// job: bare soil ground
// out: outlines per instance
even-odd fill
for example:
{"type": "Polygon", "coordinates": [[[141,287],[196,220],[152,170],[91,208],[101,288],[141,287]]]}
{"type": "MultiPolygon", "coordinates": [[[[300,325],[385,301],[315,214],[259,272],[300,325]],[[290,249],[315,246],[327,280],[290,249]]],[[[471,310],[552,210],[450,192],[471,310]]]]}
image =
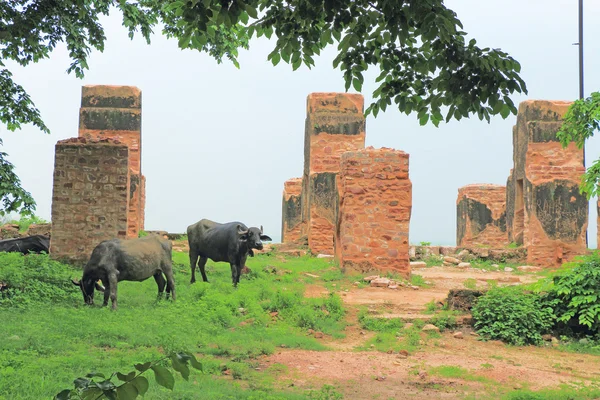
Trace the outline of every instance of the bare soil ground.
{"type": "MultiPolygon", "coordinates": [[[[431,284],[430,288],[416,290],[402,286],[398,290],[368,287],[363,288],[353,287],[339,292],[348,309],[346,335],[342,340],[326,337],[320,340],[332,350],[326,351],[312,351],[283,349],[261,361],[261,369],[276,365],[283,371],[279,376],[280,385],[304,388],[319,388],[324,384],[333,385],[349,399],[400,399],[404,398],[427,399],[454,399],[468,396],[497,398],[497,391],[524,388],[534,390],[557,387],[563,383],[585,385],[600,379],[600,357],[564,352],[552,347],[513,347],[496,341],[485,342],[473,335],[471,327],[464,325],[457,329],[463,332],[463,338],[454,338],[455,331],[446,331],[437,340],[428,340],[419,350],[407,355],[374,351],[355,351],[376,333],[362,331],[357,319],[358,309],[365,306],[382,317],[398,317],[408,321],[420,318],[425,319],[432,317],[424,312],[428,302],[445,300],[450,289],[464,289],[466,279],[475,280],[478,288],[486,288],[490,279],[500,285],[529,283],[538,279],[536,275],[507,272],[484,272],[478,269],[459,270],[451,267],[433,267],[412,270],[431,284]],[[442,366],[459,367],[470,372],[450,378],[440,376],[433,368],[442,366]]],[[[329,292],[325,286],[317,284],[307,287],[306,296],[321,296],[329,292]]]]}

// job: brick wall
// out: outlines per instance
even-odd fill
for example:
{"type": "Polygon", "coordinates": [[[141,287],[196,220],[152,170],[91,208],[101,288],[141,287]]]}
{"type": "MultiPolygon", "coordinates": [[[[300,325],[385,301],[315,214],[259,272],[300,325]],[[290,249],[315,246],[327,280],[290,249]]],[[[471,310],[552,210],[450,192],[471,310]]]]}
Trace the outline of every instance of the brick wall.
{"type": "Polygon", "coordinates": [[[340,169],[340,158],[344,152],[358,150],[364,148],[365,136],[364,99],[362,95],[341,93],[311,93],[307,99],[307,113],[305,131],[305,155],[301,209],[302,221],[305,226],[303,233],[307,233],[310,250],[314,253],[334,254],[334,235],[337,211],[339,201],[336,185],[336,176],[340,169]]]}
{"type": "Polygon", "coordinates": [[[129,146],[130,184],[130,199],[129,203],[127,237],[137,237],[139,230],[143,229],[144,211],[142,198],[143,185],[145,181],[141,172],[141,91],[136,87],[128,86],[89,85],[82,88],[82,98],[79,123],[79,136],[91,139],[100,139],[113,138],[129,146]]]}
{"type": "Polygon", "coordinates": [[[282,226],[281,239],[282,243],[298,242],[302,234],[301,202],[302,178],[294,178],[284,182],[284,187],[282,203],[282,226]]]}
{"type": "Polygon", "coordinates": [[[586,241],[588,202],[578,189],[581,175],[584,171],[583,162],[583,152],[572,143],[564,150],[556,137],[556,133],[562,124],[561,120],[571,103],[562,101],[547,101],[531,100],[520,103],[516,126],[513,130],[514,158],[515,164],[508,182],[507,195],[507,221],[509,240],[521,243],[527,248],[529,264],[545,266],[554,266],[571,259],[576,255],[585,253],[587,248],[586,241]]]}
{"type": "Polygon", "coordinates": [[[363,270],[392,270],[408,277],[410,273],[409,254],[409,228],[412,205],[412,185],[409,179],[409,155],[404,152],[385,148],[377,149],[369,148],[343,154],[341,158],[341,170],[338,180],[340,199],[335,251],[342,267],[363,270]]]}
{"type": "Polygon", "coordinates": [[[73,138],[57,142],[55,149],[55,160],[52,205],[52,225],[50,253],[53,258],[73,262],[85,262],[89,257],[94,247],[103,240],[115,238],[125,238],[127,234],[127,212],[129,204],[129,151],[127,145],[116,140],[106,139],[98,141],[81,138],[73,138]]]}
{"type": "Polygon", "coordinates": [[[484,245],[494,247],[504,247],[509,243],[506,227],[506,186],[487,184],[472,184],[459,188],[457,202],[457,246],[471,246],[484,245]]]}

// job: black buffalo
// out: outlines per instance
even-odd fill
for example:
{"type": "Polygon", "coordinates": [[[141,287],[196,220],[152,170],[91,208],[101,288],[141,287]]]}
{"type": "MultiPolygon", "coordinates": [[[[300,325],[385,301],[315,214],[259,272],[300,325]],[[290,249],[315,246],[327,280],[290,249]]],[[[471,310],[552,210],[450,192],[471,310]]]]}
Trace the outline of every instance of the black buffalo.
{"type": "Polygon", "coordinates": [[[117,309],[117,282],[122,281],[143,281],[153,276],[158,286],[158,296],[162,295],[165,288],[165,280],[163,273],[166,277],[167,292],[175,301],[175,285],[172,267],[172,246],[171,242],[157,235],[152,234],[142,238],[126,240],[114,239],[101,242],[93,251],[89,261],[84,268],[82,279],[78,282],[73,279],[73,284],[80,287],[86,304],[93,304],[94,288],[105,293],[103,307],[108,304],[109,295],[112,302],[112,309],[117,309]],[[97,283],[100,279],[106,288],[97,283]]]}
{"type": "Polygon", "coordinates": [[[263,234],[262,228],[253,227],[249,228],[241,222],[233,222],[222,224],[204,219],[187,228],[191,274],[191,284],[196,281],[195,276],[196,264],[199,268],[204,282],[208,282],[205,270],[205,265],[208,258],[215,262],[230,262],[233,286],[237,286],[243,268],[248,255],[253,256],[252,248],[260,250],[263,248],[262,240],[269,241],[273,240],[268,236],[263,234]]]}
{"type": "Polygon", "coordinates": [[[0,240],[0,252],[19,252],[23,254],[49,252],[49,248],[50,240],[48,236],[40,235],[27,236],[29,237],[0,240]]]}

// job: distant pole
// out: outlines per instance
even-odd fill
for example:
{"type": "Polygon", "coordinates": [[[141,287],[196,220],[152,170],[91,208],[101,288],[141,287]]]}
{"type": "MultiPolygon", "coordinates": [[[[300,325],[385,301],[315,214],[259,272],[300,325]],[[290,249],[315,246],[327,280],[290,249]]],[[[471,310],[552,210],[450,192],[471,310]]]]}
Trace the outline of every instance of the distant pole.
{"type": "Polygon", "coordinates": [[[583,0],[579,0],[579,44],[578,42],[579,50],[579,98],[582,99],[584,98],[584,83],[583,60],[583,0]]]}

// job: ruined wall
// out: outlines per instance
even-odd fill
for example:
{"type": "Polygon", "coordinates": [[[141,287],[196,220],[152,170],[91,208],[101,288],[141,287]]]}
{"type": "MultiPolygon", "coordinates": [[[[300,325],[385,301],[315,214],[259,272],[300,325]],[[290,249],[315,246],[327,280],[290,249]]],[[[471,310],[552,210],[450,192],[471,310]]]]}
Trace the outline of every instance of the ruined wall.
{"type": "Polygon", "coordinates": [[[281,239],[282,243],[298,242],[302,234],[302,225],[301,206],[302,178],[294,178],[284,182],[284,187],[282,203],[282,224],[281,239]]]}
{"type": "Polygon", "coordinates": [[[113,138],[127,145],[129,149],[130,183],[127,237],[137,237],[139,230],[144,229],[144,203],[142,199],[144,190],[145,180],[141,172],[141,91],[137,87],[127,86],[90,85],[82,87],[82,98],[79,123],[79,136],[91,139],[100,139],[113,138]]]}
{"type": "Polygon", "coordinates": [[[459,188],[457,202],[457,246],[469,246],[484,245],[494,247],[503,247],[509,244],[506,226],[506,186],[487,184],[472,184],[459,188]]]}
{"type": "Polygon", "coordinates": [[[412,205],[412,185],[409,179],[409,155],[405,152],[389,149],[374,149],[370,147],[362,150],[343,154],[341,160],[341,171],[338,179],[339,183],[340,200],[338,222],[336,233],[335,251],[342,267],[363,270],[392,270],[408,277],[410,273],[409,250],[409,228],[412,205]]]}
{"type": "Polygon", "coordinates": [[[128,181],[130,156],[128,146],[115,140],[107,139],[99,141],[94,141],[83,138],[73,138],[57,142],[55,149],[55,160],[52,205],[52,226],[50,252],[52,258],[74,262],[85,262],[89,257],[94,247],[103,240],[115,238],[125,238],[127,233],[127,212],[129,205],[129,188],[128,181]]]}
{"type": "Polygon", "coordinates": [[[336,176],[340,170],[340,157],[344,152],[364,149],[365,139],[364,99],[362,95],[341,93],[311,93],[307,99],[307,113],[305,129],[305,155],[301,209],[302,222],[305,226],[302,233],[307,235],[310,250],[314,253],[334,254],[334,234],[339,200],[336,185],[336,176]]]}
{"type": "Polygon", "coordinates": [[[543,266],[556,266],[587,250],[586,240],[588,202],[578,189],[581,175],[584,171],[583,162],[583,152],[572,143],[564,150],[556,138],[563,117],[571,103],[560,101],[547,101],[531,100],[520,103],[516,126],[513,130],[513,152],[514,167],[507,183],[507,221],[509,240],[526,246],[528,255],[528,263],[543,266]]]}

